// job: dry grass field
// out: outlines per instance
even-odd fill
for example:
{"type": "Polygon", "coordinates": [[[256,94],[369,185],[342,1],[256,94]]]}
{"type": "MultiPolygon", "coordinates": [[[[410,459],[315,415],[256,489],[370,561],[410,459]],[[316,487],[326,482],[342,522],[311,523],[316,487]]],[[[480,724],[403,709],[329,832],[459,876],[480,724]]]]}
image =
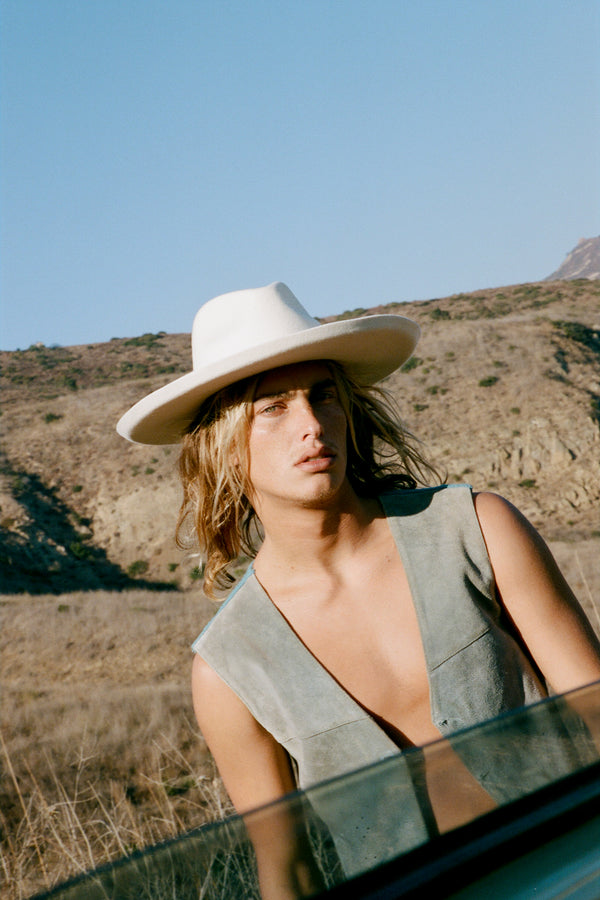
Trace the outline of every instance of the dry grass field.
{"type": "MultiPolygon", "coordinates": [[[[0,767],[1,896],[19,900],[86,869],[224,814],[230,807],[193,717],[189,690],[190,644],[214,610],[199,589],[197,562],[174,547],[173,532],[179,495],[175,474],[176,450],[128,445],[114,433],[115,422],[130,403],[189,368],[189,338],[159,334],[79,348],[37,348],[1,354],[3,448],[0,457],[0,673],[2,686],[0,767]]],[[[389,380],[409,427],[422,438],[432,460],[453,481],[468,481],[478,489],[498,490],[518,505],[542,532],[600,634],[600,282],[577,281],[523,285],[385,308],[418,319],[424,335],[413,362],[389,380]]]]}
{"type": "Polygon", "coordinates": [[[128,592],[81,592],[56,596],[4,596],[1,603],[2,729],[2,782],[0,797],[2,840],[1,896],[16,900],[135,849],[174,835],[230,811],[228,802],[194,721],[189,692],[190,644],[212,611],[200,591],[187,593],[128,592]]]}
{"type": "MultiPolygon", "coordinates": [[[[2,681],[0,823],[2,833],[0,895],[8,900],[20,900],[78,873],[231,812],[230,804],[193,716],[189,685],[190,643],[216,609],[198,589],[185,592],[135,591],[3,596],[0,600],[0,676],[2,681]]],[[[593,624],[600,634],[600,574],[598,570],[600,538],[574,544],[555,542],[551,548],[575,588],[593,624]]]]}

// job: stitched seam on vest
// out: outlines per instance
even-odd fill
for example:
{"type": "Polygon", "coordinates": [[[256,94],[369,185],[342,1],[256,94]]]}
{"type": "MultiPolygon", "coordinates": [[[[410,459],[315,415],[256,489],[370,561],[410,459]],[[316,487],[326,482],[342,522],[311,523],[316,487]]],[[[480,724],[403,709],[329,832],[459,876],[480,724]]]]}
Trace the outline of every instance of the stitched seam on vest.
{"type": "Polygon", "coordinates": [[[303,742],[310,740],[316,737],[320,737],[327,734],[356,723],[373,720],[367,715],[340,723],[330,728],[314,732],[304,735],[297,735],[282,741],[283,745],[298,741],[303,742]]]}
{"type": "Polygon", "coordinates": [[[435,671],[438,669],[448,661],[454,658],[472,646],[492,631],[491,627],[487,627],[479,634],[458,650],[450,654],[438,663],[433,666],[432,667],[431,671],[435,671]]]}

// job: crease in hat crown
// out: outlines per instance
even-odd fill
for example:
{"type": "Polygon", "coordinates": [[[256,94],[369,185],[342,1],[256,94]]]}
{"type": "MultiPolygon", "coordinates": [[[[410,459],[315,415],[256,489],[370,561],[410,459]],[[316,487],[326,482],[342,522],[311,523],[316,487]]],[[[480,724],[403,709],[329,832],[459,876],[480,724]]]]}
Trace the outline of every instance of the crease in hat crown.
{"type": "Polygon", "coordinates": [[[117,425],[117,432],[131,442],[153,444],[179,443],[203,401],[221,389],[239,380],[280,366],[311,360],[330,359],[340,363],[357,380],[369,384],[381,380],[404,363],[412,354],[420,334],[419,326],[410,319],[393,314],[374,315],[335,321],[323,324],[309,314],[285,284],[276,282],[264,287],[230,292],[206,302],[198,311],[194,319],[191,338],[193,370],[141,399],[122,416],[117,425]]]}
{"type": "Polygon", "coordinates": [[[265,344],[272,340],[278,340],[285,336],[319,326],[319,322],[307,313],[289,288],[279,281],[263,288],[235,291],[215,298],[204,304],[197,312],[192,327],[192,360],[194,369],[221,363],[228,358],[247,351],[249,347],[249,335],[257,333],[256,345],[265,344]],[[223,327],[224,317],[229,317],[230,329],[223,327]]]}

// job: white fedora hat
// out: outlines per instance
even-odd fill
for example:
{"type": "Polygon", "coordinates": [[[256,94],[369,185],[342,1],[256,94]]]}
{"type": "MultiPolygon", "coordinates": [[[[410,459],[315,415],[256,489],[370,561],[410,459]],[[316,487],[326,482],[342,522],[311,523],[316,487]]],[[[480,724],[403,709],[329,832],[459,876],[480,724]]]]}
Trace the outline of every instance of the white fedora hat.
{"type": "Polygon", "coordinates": [[[375,315],[321,324],[308,314],[287,286],[281,283],[274,283],[265,287],[227,293],[205,303],[195,316],[192,331],[193,370],[143,398],[124,414],[117,424],[118,433],[132,442],[151,444],[167,444],[179,442],[203,401],[222,388],[243,378],[285,365],[310,360],[332,360],[340,363],[349,374],[361,383],[372,384],[382,379],[403,364],[412,354],[420,334],[419,326],[410,319],[394,315],[375,315]]]}

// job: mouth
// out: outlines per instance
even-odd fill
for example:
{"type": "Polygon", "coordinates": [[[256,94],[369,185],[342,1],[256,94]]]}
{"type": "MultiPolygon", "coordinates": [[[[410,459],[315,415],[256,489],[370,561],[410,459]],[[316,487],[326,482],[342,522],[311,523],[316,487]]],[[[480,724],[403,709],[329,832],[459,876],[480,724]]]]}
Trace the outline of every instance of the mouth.
{"type": "Polygon", "coordinates": [[[324,447],[306,454],[296,462],[296,467],[305,471],[314,472],[325,471],[331,467],[334,463],[336,458],[336,454],[330,447],[324,447]]]}

